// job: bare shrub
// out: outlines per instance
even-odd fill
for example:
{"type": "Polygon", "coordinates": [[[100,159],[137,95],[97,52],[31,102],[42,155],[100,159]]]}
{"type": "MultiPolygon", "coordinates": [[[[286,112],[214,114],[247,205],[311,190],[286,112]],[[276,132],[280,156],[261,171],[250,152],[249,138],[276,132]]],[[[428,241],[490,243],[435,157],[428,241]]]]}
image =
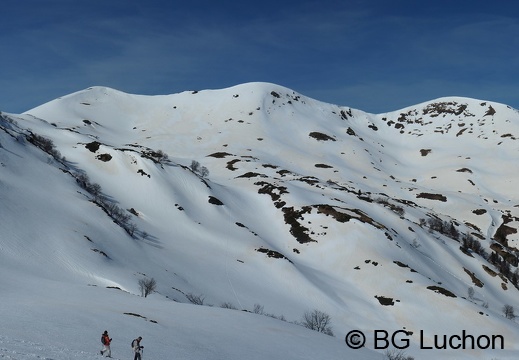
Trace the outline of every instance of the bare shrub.
{"type": "Polygon", "coordinates": [[[161,163],[168,161],[169,157],[166,153],[161,150],[158,150],[154,155],[158,162],[161,163]]]}
{"type": "Polygon", "coordinates": [[[194,160],[192,160],[191,165],[190,167],[193,172],[198,173],[200,170],[201,165],[200,164],[198,161],[194,160]]]}
{"type": "Polygon", "coordinates": [[[229,302],[225,302],[221,304],[220,307],[223,308],[235,310],[238,310],[236,309],[238,308],[231,303],[229,302]]]}
{"type": "Polygon", "coordinates": [[[321,332],[327,335],[334,336],[331,325],[331,317],[327,314],[319,310],[315,309],[313,311],[309,311],[304,313],[302,320],[301,325],[309,329],[319,332],[321,332]]]}
{"type": "Polygon", "coordinates": [[[87,173],[81,172],[75,175],[76,182],[81,187],[91,194],[94,202],[104,209],[107,214],[132,237],[133,237],[138,229],[136,224],[130,222],[131,216],[127,212],[127,211],[119,207],[116,203],[109,200],[103,196],[101,186],[96,183],[91,183],[87,173]]]}
{"type": "Polygon", "coordinates": [[[204,178],[208,177],[209,175],[209,170],[206,168],[208,167],[202,166],[200,170],[200,176],[204,178]]]}
{"type": "Polygon", "coordinates": [[[209,171],[206,167],[202,166],[201,165],[198,161],[194,160],[192,160],[190,168],[196,174],[204,178],[208,176],[209,175],[209,171]]]}
{"type": "Polygon", "coordinates": [[[28,136],[28,141],[53,157],[56,161],[65,161],[64,157],[62,157],[60,153],[56,148],[53,142],[53,140],[49,139],[37,134],[31,133],[29,137],[28,136]]]}
{"type": "Polygon", "coordinates": [[[186,297],[192,304],[199,305],[204,305],[205,298],[206,297],[201,294],[200,295],[196,295],[192,293],[188,293],[187,295],[186,293],[186,297]]]}
{"type": "Polygon", "coordinates": [[[142,153],[143,157],[150,159],[155,162],[161,164],[168,162],[169,158],[169,156],[164,151],[160,150],[154,151],[155,150],[151,150],[147,151],[143,151],[142,153]]]}
{"type": "Polygon", "coordinates": [[[252,311],[253,313],[263,315],[264,313],[264,306],[263,306],[259,304],[254,304],[253,311],[252,311]]]}
{"type": "Polygon", "coordinates": [[[387,360],[414,360],[414,357],[410,356],[407,356],[404,351],[400,350],[388,350],[385,352],[385,356],[387,360]]]}
{"type": "Polygon", "coordinates": [[[146,297],[150,294],[154,292],[156,288],[156,282],[154,278],[143,278],[139,280],[138,284],[141,291],[141,296],[146,297]]]}
{"type": "Polygon", "coordinates": [[[514,312],[514,307],[510,305],[507,304],[503,306],[502,311],[506,318],[512,320],[516,318],[516,316],[514,312]]]}
{"type": "Polygon", "coordinates": [[[124,230],[125,230],[132,238],[137,230],[137,225],[131,222],[128,222],[123,225],[124,230]]]}
{"type": "Polygon", "coordinates": [[[469,234],[465,234],[462,238],[462,242],[461,249],[467,251],[467,252],[470,250],[483,257],[483,258],[487,258],[488,256],[485,250],[479,241],[469,234]]]}
{"type": "Polygon", "coordinates": [[[97,201],[101,196],[102,191],[100,185],[96,183],[92,184],[90,184],[86,189],[94,198],[97,201]]]}

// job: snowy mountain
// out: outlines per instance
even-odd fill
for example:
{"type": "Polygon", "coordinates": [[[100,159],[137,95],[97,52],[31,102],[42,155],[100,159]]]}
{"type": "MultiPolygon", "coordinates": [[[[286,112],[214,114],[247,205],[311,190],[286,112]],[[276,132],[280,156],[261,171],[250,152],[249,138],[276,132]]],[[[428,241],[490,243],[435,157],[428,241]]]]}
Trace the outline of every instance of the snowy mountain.
{"type": "Polygon", "coordinates": [[[0,114],[0,251],[1,287],[0,357],[17,359],[42,358],[51,359],[98,358],[100,332],[107,329],[114,337],[114,357],[131,357],[130,340],[141,334],[146,349],[145,358],[224,359],[382,359],[385,353],[373,335],[376,330],[392,332],[405,330],[411,346],[404,351],[418,359],[459,358],[517,358],[519,329],[515,320],[504,317],[503,306],[518,307],[519,197],[516,187],[519,175],[514,167],[519,148],[519,111],[498,103],[458,97],[442,98],[393,112],[377,114],[320,102],[273,83],[251,83],[220,90],[189,91],[165,96],[133,95],[102,87],[94,87],[59,98],[21,114],[0,114]],[[465,332],[478,339],[498,335],[504,339],[504,350],[479,349],[485,344],[439,350],[434,340],[465,332]],[[314,309],[331,316],[334,338],[295,324],[314,309]],[[351,350],[343,339],[350,330],[362,330],[368,339],[364,349],[351,350]],[[139,280],[153,278],[157,284],[156,292],[146,297],[140,296],[139,280]]]}

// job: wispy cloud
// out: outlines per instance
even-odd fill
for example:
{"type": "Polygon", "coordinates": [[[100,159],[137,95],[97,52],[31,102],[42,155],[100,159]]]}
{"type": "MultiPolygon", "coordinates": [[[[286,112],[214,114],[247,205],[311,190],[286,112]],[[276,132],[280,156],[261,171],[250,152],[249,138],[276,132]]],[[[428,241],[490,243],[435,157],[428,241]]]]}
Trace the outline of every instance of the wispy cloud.
{"type": "Polygon", "coordinates": [[[0,26],[0,45],[3,51],[0,63],[4,75],[0,80],[0,110],[21,111],[58,96],[94,85],[103,85],[134,93],[157,94],[196,89],[225,87],[248,81],[267,81],[281,84],[324,101],[344,104],[374,112],[423,99],[436,97],[439,92],[465,94],[479,93],[489,100],[510,101],[512,106],[519,106],[519,97],[502,97],[500,89],[511,87],[511,79],[519,77],[516,71],[519,22],[507,13],[499,13],[474,6],[469,9],[435,2],[421,8],[408,1],[389,4],[383,1],[315,2],[261,2],[251,7],[198,0],[191,3],[174,4],[159,0],[143,3],[138,1],[106,2],[97,0],[72,2],[55,0],[47,2],[30,1],[33,11],[24,16],[21,5],[9,0],[4,7],[6,18],[0,26]],[[486,92],[479,88],[484,83],[486,92]]]}

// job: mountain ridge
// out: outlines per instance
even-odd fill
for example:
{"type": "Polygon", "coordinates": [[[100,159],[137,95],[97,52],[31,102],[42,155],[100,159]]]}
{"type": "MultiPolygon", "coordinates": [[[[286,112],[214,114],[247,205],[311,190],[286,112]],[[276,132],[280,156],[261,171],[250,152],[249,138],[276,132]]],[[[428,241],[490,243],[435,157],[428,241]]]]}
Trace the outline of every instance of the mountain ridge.
{"type": "MultiPolygon", "coordinates": [[[[281,86],[267,83],[251,83],[220,90],[189,91],[178,94],[155,96],[132,95],[101,87],[93,87],[50,102],[19,115],[2,113],[4,167],[13,172],[1,181],[23,191],[14,170],[25,171],[12,154],[34,144],[34,133],[51,140],[59,155],[47,159],[32,148],[42,163],[37,168],[54,167],[52,178],[67,176],[60,190],[47,183],[44,194],[34,189],[33,197],[52,198],[68,188],[66,211],[53,210],[68,221],[64,225],[57,216],[42,217],[58,228],[48,245],[65,251],[53,261],[67,265],[77,277],[136,293],[138,273],[157,278],[161,296],[187,303],[186,293],[204,294],[211,303],[233,302],[236,307],[249,310],[257,303],[294,321],[306,308],[319,308],[333,316],[336,332],[343,333],[355,326],[365,329],[384,328],[435,331],[448,323],[452,330],[476,325],[494,332],[505,331],[511,339],[517,331],[513,322],[501,320],[500,306],[515,303],[513,276],[516,268],[519,215],[513,184],[517,177],[512,167],[519,114],[508,106],[486,101],[455,97],[441,98],[385,114],[370,114],[351,108],[318,102],[281,86]],[[132,235],[107,209],[115,203],[134,226],[132,235]],[[72,252],[62,238],[72,236],[78,243],[72,252]],[[427,314],[427,308],[446,307],[446,314],[427,314]],[[100,184],[102,194],[94,195],[88,185],[100,184]],[[475,288],[478,300],[468,298],[467,288],[475,288]],[[112,278],[102,279],[98,272],[108,268],[112,278]],[[512,268],[509,274],[502,274],[504,261],[512,268]],[[489,262],[492,252],[499,255],[500,262],[489,262]],[[88,184],[78,184],[82,174],[88,175],[88,184]],[[196,163],[208,171],[203,175],[196,163]]],[[[13,219],[13,226],[3,225],[3,231],[15,234],[18,228],[32,226],[13,219]]],[[[15,197],[9,195],[7,204],[16,204],[15,197]]],[[[14,239],[6,247],[17,248],[14,239]]]]}

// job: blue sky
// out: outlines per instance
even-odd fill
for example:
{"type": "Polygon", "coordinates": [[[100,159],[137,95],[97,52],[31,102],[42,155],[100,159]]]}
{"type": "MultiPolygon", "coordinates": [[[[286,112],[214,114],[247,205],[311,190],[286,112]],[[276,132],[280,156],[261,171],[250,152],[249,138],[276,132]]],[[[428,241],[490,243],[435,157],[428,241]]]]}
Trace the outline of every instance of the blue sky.
{"type": "Polygon", "coordinates": [[[216,89],[253,81],[273,82],[319,100],[375,113],[390,111],[444,96],[464,96],[503,103],[519,109],[519,2],[506,0],[483,1],[477,0],[363,0],[277,1],[145,0],[3,0],[1,8],[0,37],[0,111],[19,113],[63,95],[96,85],[108,86],[125,92],[141,94],[168,94],[191,90],[216,89]]]}

